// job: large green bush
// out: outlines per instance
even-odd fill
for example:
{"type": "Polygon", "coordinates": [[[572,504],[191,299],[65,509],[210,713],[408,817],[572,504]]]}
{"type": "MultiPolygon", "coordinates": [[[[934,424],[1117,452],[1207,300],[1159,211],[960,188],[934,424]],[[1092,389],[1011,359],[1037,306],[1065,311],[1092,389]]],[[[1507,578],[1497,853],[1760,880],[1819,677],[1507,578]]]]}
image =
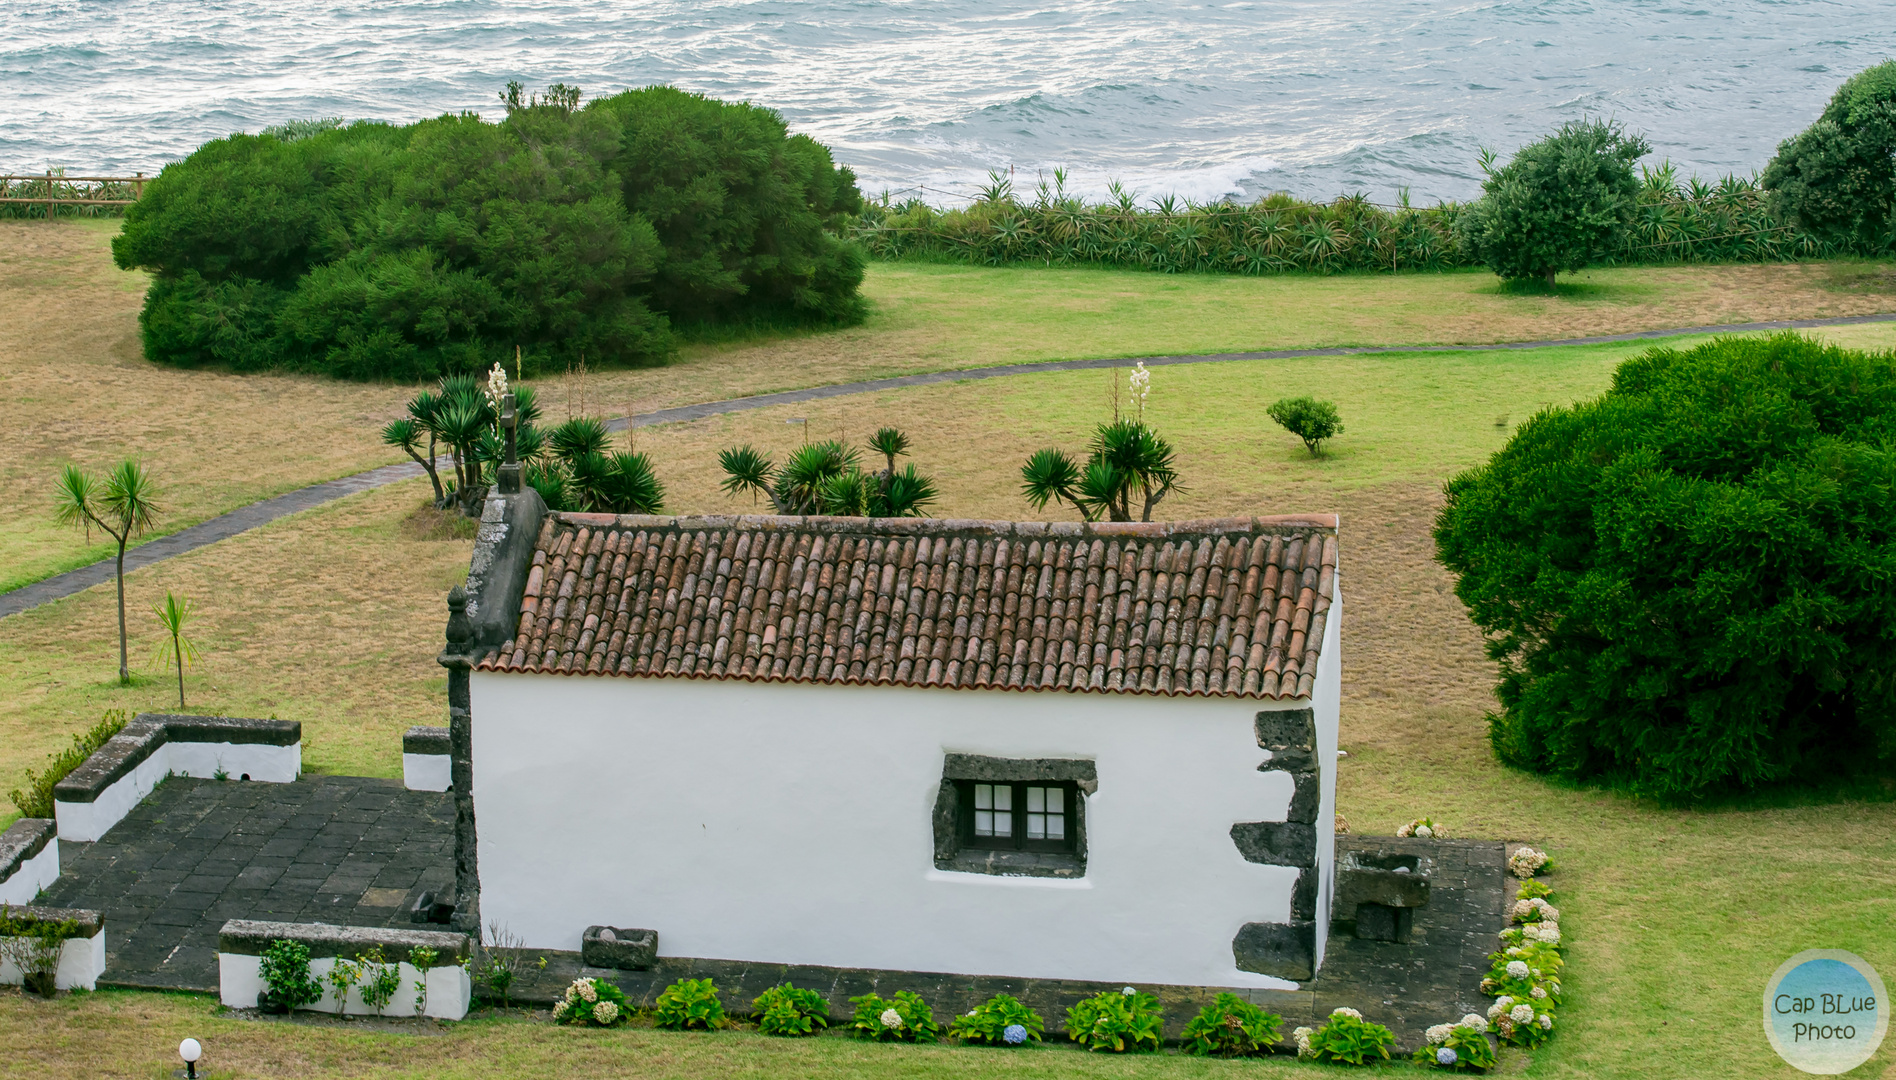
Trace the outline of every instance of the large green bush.
{"type": "Polygon", "coordinates": [[[1675,798],[1803,781],[1864,768],[1888,772],[1896,746],[1896,442],[1896,355],[1847,351],[1788,333],[1767,338],[1721,339],[1688,351],[1658,348],[1621,366],[1604,397],[1533,417],[1488,463],[1452,479],[1435,531],[1439,559],[1459,577],[1457,590],[1501,667],[1491,738],[1501,759],[1531,769],[1675,798]]]}
{"type": "Polygon", "coordinates": [[[1762,185],[1771,192],[1773,210],[1824,240],[1870,254],[1896,249],[1896,63],[1895,59],[1859,72],[1838,89],[1817,121],[1810,128],[1783,143],[1762,176],[1762,185]]]}
{"type": "Polygon", "coordinates": [[[350,378],[419,379],[486,370],[498,361],[532,370],[651,362],[670,352],[672,318],[692,323],[850,321],[860,318],[864,254],[837,234],[861,203],[852,174],[807,137],[791,137],[774,111],[651,87],[574,107],[577,93],[523,101],[515,93],[498,124],[467,113],[408,124],[309,125],[214,141],[161,173],[128,215],[113,250],[120,266],[154,272],[141,320],[148,357],[173,364],[314,371],[350,378]]]}
{"type": "Polygon", "coordinates": [[[1458,241],[1469,258],[1508,280],[1542,280],[1551,288],[1558,272],[1576,270],[1604,261],[1623,246],[1635,216],[1640,187],[1634,164],[1652,148],[1643,138],[1626,134],[1617,124],[1598,120],[1564,124],[1553,134],[1522,148],[1506,166],[1489,170],[1481,199],[1465,208],[1456,223],[1458,241]]]}

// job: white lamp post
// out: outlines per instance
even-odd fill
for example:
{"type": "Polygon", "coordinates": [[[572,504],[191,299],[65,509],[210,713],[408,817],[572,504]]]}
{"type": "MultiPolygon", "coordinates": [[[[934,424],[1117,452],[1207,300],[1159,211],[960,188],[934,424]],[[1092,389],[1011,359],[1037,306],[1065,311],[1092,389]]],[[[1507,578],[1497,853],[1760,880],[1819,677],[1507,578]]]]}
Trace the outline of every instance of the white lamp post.
{"type": "Polygon", "coordinates": [[[186,1038],[179,1045],[178,1053],[186,1065],[186,1076],[192,1080],[196,1080],[195,1063],[201,1058],[202,1052],[201,1044],[195,1038],[186,1038]]]}

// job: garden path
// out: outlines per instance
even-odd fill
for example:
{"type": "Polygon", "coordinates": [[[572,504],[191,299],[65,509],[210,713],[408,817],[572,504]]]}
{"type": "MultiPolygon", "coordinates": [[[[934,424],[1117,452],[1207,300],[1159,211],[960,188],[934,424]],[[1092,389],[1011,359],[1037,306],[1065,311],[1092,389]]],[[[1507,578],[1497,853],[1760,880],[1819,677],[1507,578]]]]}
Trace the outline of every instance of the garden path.
{"type": "MultiPolygon", "coordinates": [[[[1861,316],[1688,327],[1564,339],[1471,345],[1339,347],[1205,354],[1050,361],[942,371],[826,385],[669,408],[609,421],[610,431],[698,420],[720,415],[824,399],[951,382],[1060,371],[1104,369],[1139,362],[1152,366],[1334,356],[1442,352],[1470,353],[1614,343],[1691,335],[1816,328],[1896,321],[1896,313],[1861,316]]],[[[138,569],[237,535],[281,518],[345,496],[424,475],[420,466],[411,462],[386,466],[268,498],[145,543],[125,553],[125,570],[138,569]]],[[[0,594],[0,619],[113,580],[115,559],[106,559],[0,594]]]]}

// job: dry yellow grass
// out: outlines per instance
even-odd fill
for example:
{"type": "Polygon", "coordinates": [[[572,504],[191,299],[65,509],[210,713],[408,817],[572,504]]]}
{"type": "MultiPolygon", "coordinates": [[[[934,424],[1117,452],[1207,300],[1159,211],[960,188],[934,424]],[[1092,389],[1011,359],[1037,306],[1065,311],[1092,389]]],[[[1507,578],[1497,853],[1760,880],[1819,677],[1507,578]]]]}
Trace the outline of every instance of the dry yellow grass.
{"type": "MultiPolygon", "coordinates": [[[[1880,290],[1838,289],[1828,267],[1762,266],[1606,270],[1586,274],[1560,297],[1508,295],[1485,274],[1247,278],[1157,275],[1084,269],[1046,271],[876,263],[864,288],[875,312],[865,325],[840,332],[775,336],[733,345],[688,345],[674,364],[662,368],[594,373],[582,388],[588,411],[614,415],[795,387],[950,368],[1059,358],[1243,350],[1326,345],[1524,340],[1771,318],[1858,314],[1896,307],[1896,297],[1880,290]]],[[[46,509],[55,471],[67,461],[98,469],[128,454],[143,458],[162,483],[165,532],[273,494],[404,458],[379,443],[378,428],[397,414],[412,388],[335,382],[320,378],[178,370],[143,362],[136,320],[145,278],[113,268],[108,248],[115,221],[0,222],[0,390],[13,409],[0,434],[0,511],[12,525],[0,539],[0,590],[105,556],[110,549],[53,527],[46,509]]],[[[553,378],[544,385],[552,411],[563,412],[579,388],[553,378]]]]}

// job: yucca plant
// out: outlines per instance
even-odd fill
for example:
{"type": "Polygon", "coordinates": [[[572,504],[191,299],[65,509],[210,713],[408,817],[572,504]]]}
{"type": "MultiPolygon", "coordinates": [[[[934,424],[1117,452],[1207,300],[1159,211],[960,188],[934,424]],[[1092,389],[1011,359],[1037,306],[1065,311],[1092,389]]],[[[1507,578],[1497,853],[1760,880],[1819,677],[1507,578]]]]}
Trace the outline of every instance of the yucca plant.
{"type": "Polygon", "coordinates": [[[939,495],[933,481],[911,463],[897,469],[895,458],[908,454],[909,438],[897,429],[886,427],[878,430],[868,443],[871,449],[884,456],[887,468],[871,473],[862,471],[859,450],[835,440],[806,444],[794,451],[781,467],[750,444],[721,451],[719,462],[725,476],[721,489],[733,495],[749,492],[754,499],[768,498],[777,514],[796,516],[817,515],[876,517],[924,516],[939,495]]]}
{"type": "Polygon", "coordinates": [[[1139,507],[1139,521],[1150,522],[1153,510],[1170,493],[1180,488],[1173,447],[1140,420],[1122,419],[1099,425],[1084,466],[1058,448],[1046,448],[1034,453],[1022,467],[1023,495],[1039,511],[1051,502],[1069,504],[1087,520],[1132,521],[1135,500],[1139,507]]]}

